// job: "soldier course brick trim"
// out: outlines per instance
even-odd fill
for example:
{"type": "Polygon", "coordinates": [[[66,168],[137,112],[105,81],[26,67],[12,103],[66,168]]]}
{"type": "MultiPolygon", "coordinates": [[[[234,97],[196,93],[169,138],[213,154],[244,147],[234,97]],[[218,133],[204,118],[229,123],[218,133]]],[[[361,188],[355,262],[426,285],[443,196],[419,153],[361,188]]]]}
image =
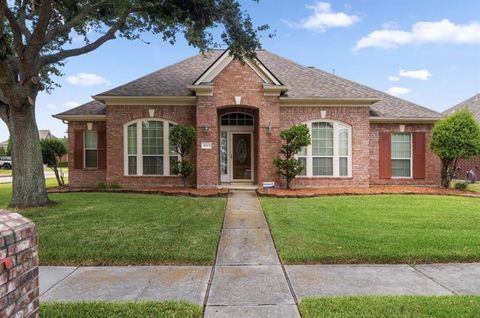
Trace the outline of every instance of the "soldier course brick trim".
{"type": "MultiPolygon", "coordinates": [[[[281,187],[284,181],[276,174],[273,162],[281,145],[280,132],[293,125],[315,120],[320,121],[330,120],[348,124],[351,128],[352,142],[351,146],[352,170],[349,177],[298,177],[294,183],[294,187],[344,187],[349,186],[368,187],[372,184],[433,184],[439,180],[439,163],[428,147],[432,124],[441,117],[439,113],[317,69],[303,66],[267,51],[257,51],[258,62],[278,80],[277,84],[265,81],[251,65],[234,60],[225,65],[213,79],[197,90],[193,89],[195,83],[222,55],[223,51],[214,51],[190,58],[98,95],[97,100],[57,115],[61,119],[69,118],[70,159],[79,151],[74,136],[76,131],[85,130],[89,121],[94,130],[105,131],[105,167],[98,169],[81,169],[73,163],[69,163],[69,179],[72,186],[93,186],[99,182],[114,182],[133,188],[163,186],[181,186],[181,180],[175,176],[137,176],[125,175],[125,161],[124,125],[132,120],[153,118],[167,120],[175,123],[193,125],[197,130],[197,146],[189,158],[196,164],[196,171],[189,181],[190,185],[200,188],[215,188],[221,185],[220,154],[220,116],[230,112],[250,113],[254,118],[254,126],[251,131],[253,146],[253,183],[260,185],[264,182],[273,181],[281,187]],[[417,141],[414,156],[415,177],[402,179],[379,176],[381,155],[380,135],[400,132],[413,133],[417,141]]],[[[384,156],[385,160],[390,160],[389,156],[384,156]]]]}

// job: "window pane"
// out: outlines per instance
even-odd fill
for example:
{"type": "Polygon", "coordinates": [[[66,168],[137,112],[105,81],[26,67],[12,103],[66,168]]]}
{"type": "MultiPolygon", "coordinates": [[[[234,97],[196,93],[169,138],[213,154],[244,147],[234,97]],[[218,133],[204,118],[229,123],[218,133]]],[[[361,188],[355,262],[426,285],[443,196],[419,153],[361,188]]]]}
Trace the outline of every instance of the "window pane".
{"type": "Polygon", "coordinates": [[[297,154],[297,156],[307,156],[307,147],[302,147],[302,148],[297,154]]]}
{"type": "Polygon", "coordinates": [[[85,150],[85,167],[88,168],[97,168],[97,150],[87,150],[89,149],[85,150]]]}
{"type": "Polygon", "coordinates": [[[306,168],[307,158],[303,157],[301,157],[297,159],[302,163],[302,164],[304,168],[303,169],[299,174],[299,176],[306,176],[306,168]]]}
{"type": "Polygon", "coordinates": [[[348,158],[342,157],[340,158],[339,159],[339,175],[342,176],[348,176],[348,158]]]}
{"type": "Polygon", "coordinates": [[[392,162],[392,176],[397,177],[409,177],[411,176],[410,169],[410,159],[393,159],[392,162]]]}
{"type": "Polygon", "coordinates": [[[88,130],[86,131],[85,132],[85,146],[86,150],[87,148],[96,149],[97,147],[97,131],[93,130],[88,130]]]}
{"type": "Polygon", "coordinates": [[[221,125],[231,125],[236,126],[240,125],[245,126],[253,126],[253,116],[247,114],[239,113],[232,113],[224,115],[221,118],[221,125]]]}
{"type": "Polygon", "coordinates": [[[392,134],[392,158],[411,158],[411,134],[399,133],[396,133],[392,134]]]}
{"type": "MultiPolygon", "coordinates": [[[[169,142],[169,154],[172,155],[177,155],[176,150],[174,145],[170,143],[170,140],[169,142]]],[[[175,126],[174,124],[169,124],[169,135],[171,131],[175,126]]]]}
{"type": "Polygon", "coordinates": [[[312,165],[313,171],[313,175],[316,176],[332,176],[333,174],[333,158],[313,158],[313,167],[312,165]]]}
{"type": "Polygon", "coordinates": [[[143,174],[146,175],[163,175],[163,156],[143,156],[143,174]]]}
{"type": "Polygon", "coordinates": [[[228,174],[228,149],[227,132],[225,131],[221,131],[220,140],[221,163],[221,174],[226,175],[228,174]]]}
{"type": "Polygon", "coordinates": [[[133,124],[128,126],[128,154],[137,154],[137,124],[133,124]]]}
{"type": "Polygon", "coordinates": [[[312,123],[312,152],[313,156],[333,156],[333,126],[331,123],[319,122],[317,123],[312,123]]]}
{"type": "Polygon", "coordinates": [[[163,137],[164,139],[163,132],[163,122],[159,121],[152,121],[148,122],[142,122],[142,150],[144,155],[163,155],[163,137]]]}
{"type": "Polygon", "coordinates": [[[128,159],[128,174],[131,175],[136,175],[137,173],[137,156],[129,156],[128,159]]]}
{"type": "Polygon", "coordinates": [[[347,156],[349,155],[348,150],[348,129],[342,128],[340,128],[339,133],[339,156],[347,156]]]}
{"type": "Polygon", "coordinates": [[[169,158],[170,162],[170,166],[169,170],[170,168],[169,174],[172,175],[176,175],[174,171],[174,168],[177,166],[178,162],[178,156],[174,155],[176,156],[170,156],[169,158]]]}

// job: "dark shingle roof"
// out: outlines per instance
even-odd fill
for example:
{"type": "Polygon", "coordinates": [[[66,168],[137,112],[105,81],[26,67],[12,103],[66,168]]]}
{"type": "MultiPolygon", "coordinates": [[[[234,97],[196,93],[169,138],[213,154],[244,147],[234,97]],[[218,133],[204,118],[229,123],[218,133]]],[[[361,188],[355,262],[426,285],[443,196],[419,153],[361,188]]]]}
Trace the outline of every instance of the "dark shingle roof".
{"type": "MultiPolygon", "coordinates": [[[[438,118],[441,114],[421,106],[385,93],[314,68],[306,67],[264,50],[258,50],[257,56],[264,66],[289,89],[284,97],[297,98],[377,98],[381,100],[370,107],[371,116],[381,117],[428,118],[438,118]]],[[[133,81],[97,95],[98,96],[188,96],[193,94],[186,87],[192,84],[205,70],[209,68],[224,51],[214,50],[203,55],[199,54],[159,70],[133,81]]],[[[105,106],[99,102],[91,102],[63,113],[68,115],[105,114],[105,106]]]]}
{"type": "Polygon", "coordinates": [[[94,100],[86,103],[77,107],[73,108],[61,113],[55,115],[55,116],[68,115],[105,115],[106,113],[106,108],[105,104],[99,101],[94,100]]]}
{"type": "Polygon", "coordinates": [[[444,114],[448,115],[458,110],[463,109],[467,109],[471,111],[476,119],[476,120],[480,122],[480,94],[477,94],[472,97],[448,109],[444,111],[444,114]]]}

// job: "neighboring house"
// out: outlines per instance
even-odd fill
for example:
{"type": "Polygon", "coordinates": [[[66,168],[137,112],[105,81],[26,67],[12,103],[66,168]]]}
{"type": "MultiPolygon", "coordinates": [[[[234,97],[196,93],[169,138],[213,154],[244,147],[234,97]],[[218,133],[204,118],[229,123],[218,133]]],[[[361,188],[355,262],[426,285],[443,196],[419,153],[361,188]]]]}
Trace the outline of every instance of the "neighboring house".
{"type": "Polygon", "coordinates": [[[41,140],[46,139],[56,139],[56,137],[49,131],[51,130],[39,130],[38,133],[39,131],[39,136],[41,140]]]}
{"type": "Polygon", "coordinates": [[[213,188],[229,183],[242,182],[258,184],[271,180],[283,185],[283,180],[277,175],[272,160],[277,157],[281,142],[279,133],[295,124],[306,123],[312,134],[312,144],[297,156],[306,166],[305,171],[293,182],[296,187],[337,187],[354,186],[367,187],[372,184],[433,184],[439,182],[440,175],[439,160],[428,147],[432,125],[442,114],[312,67],[306,67],[264,50],[257,51],[257,59],[242,63],[231,58],[227,51],[214,50],[203,56],[197,55],[95,96],[93,101],[54,116],[68,122],[69,147],[71,158],[69,165],[69,182],[74,186],[92,186],[99,182],[116,182],[128,187],[146,187],[180,185],[182,180],[172,174],[172,167],[178,159],[168,143],[169,129],[176,124],[193,125],[197,130],[196,148],[191,158],[197,168],[189,183],[200,188],[213,188]]]}
{"type": "MultiPolygon", "coordinates": [[[[480,94],[477,94],[472,97],[444,111],[444,114],[447,115],[451,114],[458,110],[462,109],[466,109],[472,112],[476,120],[480,125],[480,94]]],[[[466,160],[462,160],[458,163],[459,173],[457,173],[457,177],[461,179],[465,178],[466,172],[476,167],[480,168],[480,156],[479,156],[466,160]]]]}

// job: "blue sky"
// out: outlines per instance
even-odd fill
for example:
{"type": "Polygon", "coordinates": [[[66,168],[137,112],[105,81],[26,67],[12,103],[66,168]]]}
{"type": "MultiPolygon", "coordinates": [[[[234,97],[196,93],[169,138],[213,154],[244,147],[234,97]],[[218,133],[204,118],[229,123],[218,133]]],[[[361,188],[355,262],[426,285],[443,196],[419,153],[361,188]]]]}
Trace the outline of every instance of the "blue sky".
{"type": "MultiPolygon", "coordinates": [[[[258,3],[248,0],[240,0],[242,5],[250,14],[257,25],[267,23],[276,33],[275,38],[261,37],[264,48],[302,64],[319,68],[349,79],[398,96],[438,111],[442,111],[480,92],[480,1],[416,1],[400,0],[370,1],[366,0],[344,1],[262,0],[258,3]]],[[[196,49],[188,46],[181,38],[174,46],[162,42],[161,37],[145,34],[142,38],[150,44],[139,41],[113,40],[90,54],[68,60],[63,70],[64,76],[56,80],[63,87],[55,89],[51,95],[40,93],[37,104],[37,120],[39,129],[49,129],[57,136],[65,135],[66,125],[50,116],[87,101],[94,95],[161,68],[197,53],[196,49]]],[[[0,141],[8,138],[8,131],[4,123],[0,121],[0,141]]]]}

